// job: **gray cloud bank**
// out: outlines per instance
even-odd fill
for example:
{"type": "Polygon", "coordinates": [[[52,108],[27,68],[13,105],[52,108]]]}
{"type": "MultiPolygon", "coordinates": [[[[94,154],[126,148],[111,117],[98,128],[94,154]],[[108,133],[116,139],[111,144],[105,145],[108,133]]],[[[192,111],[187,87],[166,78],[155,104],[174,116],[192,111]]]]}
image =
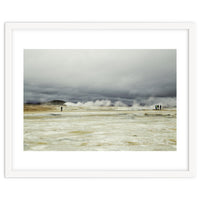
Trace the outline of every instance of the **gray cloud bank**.
{"type": "Polygon", "coordinates": [[[128,104],[134,100],[132,99],[149,99],[149,97],[162,98],[167,97],[176,98],[176,50],[172,49],[155,50],[151,49],[143,50],[128,49],[88,50],[83,49],[81,50],[33,50],[24,50],[24,103],[31,102],[33,103],[42,102],[58,99],[73,102],[83,102],[107,99],[113,101],[117,101],[119,100],[128,104]]]}

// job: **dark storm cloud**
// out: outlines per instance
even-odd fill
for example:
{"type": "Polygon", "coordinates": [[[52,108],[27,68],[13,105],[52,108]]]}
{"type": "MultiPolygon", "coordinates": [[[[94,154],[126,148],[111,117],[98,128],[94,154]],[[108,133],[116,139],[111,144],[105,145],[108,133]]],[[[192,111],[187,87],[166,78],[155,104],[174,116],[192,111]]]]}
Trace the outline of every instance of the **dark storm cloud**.
{"type": "Polygon", "coordinates": [[[176,97],[176,50],[129,50],[125,50],[120,50],[24,50],[24,94],[25,102],[30,101],[43,101],[56,99],[71,100],[86,100],[112,98],[117,98],[132,99],[140,97],[176,97]]]}

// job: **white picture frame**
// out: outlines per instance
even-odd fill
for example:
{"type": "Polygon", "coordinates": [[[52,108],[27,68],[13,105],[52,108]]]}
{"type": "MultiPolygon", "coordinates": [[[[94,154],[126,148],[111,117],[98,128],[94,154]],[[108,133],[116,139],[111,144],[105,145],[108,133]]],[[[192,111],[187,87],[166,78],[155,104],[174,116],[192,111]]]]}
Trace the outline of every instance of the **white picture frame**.
{"type": "MultiPolygon", "coordinates": [[[[30,23],[10,22],[5,24],[5,176],[8,177],[191,177],[195,175],[195,99],[195,31],[195,25],[192,23],[116,23],[49,23],[30,23]],[[16,136],[13,130],[15,122],[15,129],[16,127],[16,115],[13,114],[16,107],[14,102],[13,95],[15,93],[13,85],[15,85],[14,79],[15,79],[16,68],[13,70],[16,60],[13,56],[16,54],[15,43],[13,43],[17,40],[16,31],[21,32],[34,31],[34,33],[39,34],[42,30],[51,33],[57,31],[73,31],[81,31],[110,31],[139,31],[137,30],[146,31],[167,31],[173,35],[173,31],[186,31],[187,39],[185,42],[187,44],[188,60],[187,66],[188,84],[188,102],[186,110],[189,111],[184,113],[188,117],[187,146],[186,154],[183,155],[187,156],[187,168],[183,169],[174,167],[169,167],[169,169],[132,169],[127,166],[127,169],[119,169],[105,168],[97,169],[86,168],[78,169],[74,168],[66,169],[61,166],[56,168],[39,168],[37,167],[33,168],[24,166],[16,165],[16,163],[20,162],[17,156],[15,149],[17,145],[15,145],[16,136]]],[[[34,38],[31,39],[36,43],[34,48],[37,48],[38,41],[34,38]]],[[[18,66],[20,68],[23,72],[23,66],[18,66]]],[[[49,45],[49,49],[52,44],[48,44],[49,45]]]]}

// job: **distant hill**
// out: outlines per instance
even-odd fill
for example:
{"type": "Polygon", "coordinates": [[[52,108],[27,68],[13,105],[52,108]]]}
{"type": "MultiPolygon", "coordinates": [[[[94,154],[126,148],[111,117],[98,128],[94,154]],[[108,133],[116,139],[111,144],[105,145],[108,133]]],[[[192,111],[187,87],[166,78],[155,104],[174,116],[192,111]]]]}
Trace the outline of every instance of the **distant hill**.
{"type": "Polygon", "coordinates": [[[48,102],[47,103],[47,104],[54,105],[62,105],[66,102],[62,100],[53,100],[48,102]]]}
{"type": "Polygon", "coordinates": [[[66,102],[62,100],[51,100],[53,101],[43,102],[29,101],[23,104],[26,105],[62,105],[66,102]]]}

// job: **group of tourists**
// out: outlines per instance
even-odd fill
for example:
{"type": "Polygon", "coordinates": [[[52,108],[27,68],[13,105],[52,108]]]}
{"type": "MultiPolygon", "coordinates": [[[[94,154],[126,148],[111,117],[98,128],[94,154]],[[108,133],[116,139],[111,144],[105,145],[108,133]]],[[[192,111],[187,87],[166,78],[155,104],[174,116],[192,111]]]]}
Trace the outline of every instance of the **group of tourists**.
{"type": "Polygon", "coordinates": [[[161,110],[161,105],[155,105],[155,110],[161,110]]]}

